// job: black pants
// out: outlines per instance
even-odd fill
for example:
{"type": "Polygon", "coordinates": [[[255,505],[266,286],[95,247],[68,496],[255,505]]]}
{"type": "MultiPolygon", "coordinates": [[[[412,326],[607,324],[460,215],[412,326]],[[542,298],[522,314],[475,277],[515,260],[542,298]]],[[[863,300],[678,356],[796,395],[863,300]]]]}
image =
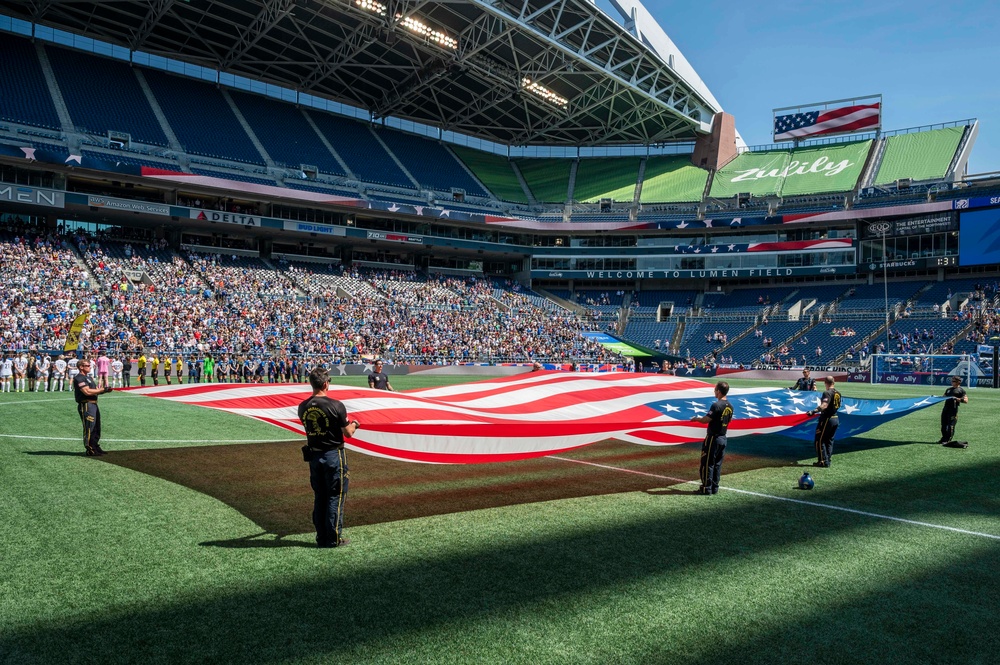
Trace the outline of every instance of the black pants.
{"type": "Polygon", "coordinates": [[[130,387],[130,373],[126,371],[123,371],[122,376],[122,383],[123,387],[130,387]]]}
{"type": "Polygon", "coordinates": [[[83,441],[85,449],[87,455],[93,456],[103,452],[99,444],[101,436],[101,418],[98,406],[95,402],[78,403],[78,410],[83,426],[83,441]]]}
{"type": "Polygon", "coordinates": [[[336,546],[342,537],[343,526],[344,506],[348,490],[349,474],[345,449],[337,449],[322,453],[313,453],[309,463],[310,469],[310,483],[314,493],[314,506],[312,517],[317,533],[317,544],[322,547],[336,546]]]}
{"type": "Polygon", "coordinates": [[[957,420],[957,410],[950,413],[948,409],[942,410],[941,419],[941,442],[944,443],[951,441],[954,439],[957,420]]]}
{"type": "Polygon", "coordinates": [[[828,418],[821,417],[817,424],[815,439],[815,446],[818,462],[826,466],[830,466],[835,436],[839,423],[839,418],[836,416],[828,418]]]}
{"type": "Polygon", "coordinates": [[[727,436],[718,436],[710,434],[704,439],[700,462],[700,477],[702,489],[714,494],[718,492],[722,466],[727,442],[727,436]]]}

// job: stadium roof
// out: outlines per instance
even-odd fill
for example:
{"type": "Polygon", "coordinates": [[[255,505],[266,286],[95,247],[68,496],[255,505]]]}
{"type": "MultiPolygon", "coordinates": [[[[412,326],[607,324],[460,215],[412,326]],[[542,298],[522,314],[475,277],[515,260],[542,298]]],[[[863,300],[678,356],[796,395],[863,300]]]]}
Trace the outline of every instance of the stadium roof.
{"type": "Polygon", "coordinates": [[[165,56],[275,84],[370,110],[375,116],[404,118],[509,145],[574,145],[645,144],[690,140],[707,131],[718,104],[682,58],[672,64],[587,0],[254,0],[121,0],[94,2],[75,0],[0,1],[0,10],[16,17],[148,53],[165,56]]]}

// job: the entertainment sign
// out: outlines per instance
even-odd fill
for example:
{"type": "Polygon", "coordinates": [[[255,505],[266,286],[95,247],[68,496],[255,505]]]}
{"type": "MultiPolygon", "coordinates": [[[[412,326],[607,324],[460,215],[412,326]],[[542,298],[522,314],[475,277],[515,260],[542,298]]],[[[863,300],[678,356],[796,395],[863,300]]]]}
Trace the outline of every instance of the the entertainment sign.
{"type": "Polygon", "coordinates": [[[954,213],[950,212],[945,212],[893,220],[878,220],[864,221],[860,223],[862,236],[869,239],[874,238],[916,235],[954,231],[958,230],[958,222],[954,213]]]}
{"type": "Polygon", "coordinates": [[[664,269],[660,270],[563,270],[559,271],[541,270],[532,270],[531,277],[535,279],[553,278],[597,280],[673,279],[734,279],[782,277],[812,275],[855,274],[855,266],[810,266],[806,267],[705,269],[683,270],[664,269]]]}

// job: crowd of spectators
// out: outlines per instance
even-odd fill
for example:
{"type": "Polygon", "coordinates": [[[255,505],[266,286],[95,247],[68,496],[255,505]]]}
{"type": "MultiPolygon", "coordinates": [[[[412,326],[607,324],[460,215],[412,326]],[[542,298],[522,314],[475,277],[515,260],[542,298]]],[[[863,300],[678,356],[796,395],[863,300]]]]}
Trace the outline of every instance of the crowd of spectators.
{"type": "Polygon", "coordinates": [[[10,287],[0,297],[0,333],[5,348],[58,349],[78,308],[87,307],[92,313],[85,347],[136,352],[150,350],[158,354],[236,354],[256,357],[321,356],[329,362],[354,362],[384,356],[398,362],[430,363],[547,361],[554,362],[622,362],[622,358],[580,335],[590,324],[565,309],[541,307],[515,283],[484,278],[444,276],[425,278],[412,272],[291,266],[278,270],[257,259],[190,252],[183,258],[170,251],[162,241],[122,241],[106,237],[49,235],[8,229],[0,253],[0,275],[10,287]],[[79,266],[68,243],[75,244],[90,271],[79,266]]]}

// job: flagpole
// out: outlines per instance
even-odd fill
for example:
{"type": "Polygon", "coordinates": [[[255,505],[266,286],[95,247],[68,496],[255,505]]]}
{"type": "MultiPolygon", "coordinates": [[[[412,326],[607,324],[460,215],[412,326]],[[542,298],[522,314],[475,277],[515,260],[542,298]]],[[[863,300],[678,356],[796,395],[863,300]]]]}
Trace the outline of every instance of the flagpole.
{"type": "Polygon", "coordinates": [[[887,283],[887,266],[888,262],[886,252],[886,232],[883,230],[882,237],[883,261],[884,300],[886,333],[886,353],[890,353],[889,320],[888,296],[887,283]]]}

